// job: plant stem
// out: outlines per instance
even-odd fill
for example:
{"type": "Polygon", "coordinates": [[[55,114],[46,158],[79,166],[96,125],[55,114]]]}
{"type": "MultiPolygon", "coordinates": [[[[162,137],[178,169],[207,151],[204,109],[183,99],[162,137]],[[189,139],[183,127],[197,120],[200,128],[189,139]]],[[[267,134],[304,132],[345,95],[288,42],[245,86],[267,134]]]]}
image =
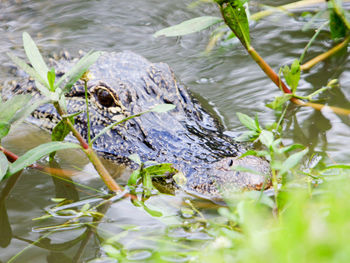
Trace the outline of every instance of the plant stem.
{"type": "Polygon", "coordinates": [[[347,36],[343,41],[326,52],[319,55],[300,66],[300,67],[302,71],[306,71],[310,69],[318,63],[328,58],[336,53],[342,49],[346,47],[350,40],[350,36],[347,36]]]}
{"type": "Polygon", "coordinates": [[[321,93],[329,89],[331,89],[331,87],[329,86],[325,86],[327,87],[323,87],[317,90],[311,94],[310,94],[307,96],[301,96],[293,95],[297,98],[310,101],[312,100],[312,98],[320,93],[321,93]]]}
{"type": "Polygon", "coordinates": [[[90,132],[91,130],[91,126],[89,112],[89,106],[88,97],[87,84],[87,80],[84,80],[85,97],[86,107],[87,123],[87,127],[88,131],[87,132],[88,144],[90,147],[92,146],[91,141],[91,136],[90,132]]]}
{"type": "Polygon", "coordinates": [[[292,94],[292,92],[280,78],[276,73],[265,61],[251,45],[247,50],[250,55],[254,60],[260,67],[271,80],[275,83],[277,87],[281,88],[283,92],[288,94],[292,94]]]}
{"type": "MultiPolygon", "coordinates": [[[[42,166],[38,164],[33,164],[28,167],[30,167],[47,173],[52,174],[63,177],[67,177],[69,178],[75,175],[75,172],[73,171],[65,170],[61,169],[53,168],[42,166]]],[[[10,162],[14,162],[15,161],[19,158],[17,155],[6,149],[1,146],[0,147],[0,151],[2,151],[7,157],[10,162]]]]}
{"type": "MultiPolygon", "coordinates": [[[[281,88],[284,93],[288,94],[292,94],[292,92],[287,86],[274,71],[263,59],[258,53],[251,45],[247,50],[248,52],[269,78],[275,83],[277,87],[281,88]]],[[[317,110],[321,110],[325,108],[327,108],[338,114],[346,115],[350,115],[350,110],[337,107],[329,106],[324,105],[315,103],[307,102],[305,102],[295,97],[291,97],[290,101],[300,106],[308,106],[313,108],[317,110]]]]}
{"type": "MultiPolygon", "coordinates": [[[[78,131],[77,131],[72,123],[69,119],[70,118],[63,118],[63,119],[69,127],[73,134],[79,142],[80,144],[85,150],[89,148],[89,146],[88,144],[78,131]]],[[[59,115],[62,116],[67,115],[67,113],[62,110],[62,109],[56,101],[54,104],[54,105],[59,115]]]]}
{"type": "Polygon", "coordinates": [[[324,3],[324,0],[301,0],[303,1],[299,1],[284,5],[279,6],[269,9],[261,11],[252,15],[251,16],[250,18],[257,21],[258,20],[277,12],[286,11],[292,9],[302,8],[307,6],[319,4],[324,3]]]}
{"type": "Polygon", "coordinates": [[[105,184],[111,191],[116,192],[122,191],[122,189],[115,181],[104,166],[101,161],[98,157],[96,153],[93,151],[91,147],[87,148],[89,149],[84,149],[84,151],[87,156],[94,166],[96,170],[104,182],[105,184]]]}
{"type": "MultiPolygon", "coordinates": [[[[294,94],[274,71],[264,60],[252,46],[241,38],[238,38],[250,55],[254,60],[271,80],[275,83],[278,88],[282,89],[283,92],[287,94],[294,94]]],[[[350,110],[336,107],[322,105],[322,104],[313,103],[309,102],[305,102],[293,96],[290,99],[290,101],[300,106],[308,106],[318,110],[321,110],[326,107],[336,113],[346,115],[350,115],[350,110]]],[[[225,22],[232,31],[232,32],[236,33],[237,28],[242,25],[236,25],[237,21],[233,21],[232,17],[231,10],[227,10],[227,12],[225,12],[228,5],[228,0],[219,1],[217,0],[216,1],[219,5],[221,13],[225,21],[225,22]]],[[[332,49],[331,54],[333,54],[347,44],[349,40],[348,37],[343,43],[343,44],[332,49]]],[[[242,34],[246,34],[245,29],[243,30],[239,29],[242,34]]],[[[314,0],[310,0],[311,3],[314,0]]],[[[240,23],[240,21],[237,22],[240,23]]]]}
{"type": "Polygon", "coordinates": [[[329,21],[328,21],[324,23],[318,28],[313,36],[304,49],[302,54],[301,55],[299,59],[299,63],[301,64],[304,59],[304,57],[307,51],[316,38],[324,27],[329,24],[329,21]]]}
{"type": "MultiPolygon", "coordinates": [[[[94,166],[96,170],[105,184],[110,190],[115,192],[122,191],[122,189],[115,181],[104,166],[101,161],[93,150],[81,135],[76,129],[72,123],[69,119],[70,118],[63,118],[63,119],[69,127],[73,134],[77,139],[83,148],[84,151],[87,156],[94,166]]],[[[54,105],[57,111],[61,116],[66,115],[66,112],[64,112],[58,103],[54,103],[54,105]]]]}
{"type": "Polygon", "coordinates": [[[279,208],[278,195],[279,191],[278,193],[278,183],[276,171],[275,169],[272,169],[272,181],[274,192],[276,205],[277,209],[277,213],[279,212],[279,208]]]}

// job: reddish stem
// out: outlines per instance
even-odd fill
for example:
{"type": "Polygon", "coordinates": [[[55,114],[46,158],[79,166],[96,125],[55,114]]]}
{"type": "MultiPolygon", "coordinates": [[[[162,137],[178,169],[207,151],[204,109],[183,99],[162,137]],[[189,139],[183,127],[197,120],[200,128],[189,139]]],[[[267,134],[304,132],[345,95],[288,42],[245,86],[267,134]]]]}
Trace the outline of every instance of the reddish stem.
{"type": "MultiPolygon", "coordinates": [[[[71,177],[75,175],[75,172],[73,171],[66,170],[54,168],[47,167],[37,164],[33,164],[28,167],[30,167],[45,172],[56,175],[64,177],[71,177]]],[[[1,146],[0,147],[0,151],[2,151],[7,157],[10,162],[13,162],[15,161],[20,157],[6,149],[1,146]]]]}
{"type": "MultiPolygon", "coordinates": [[[[284,93],[288,94],[292,94],[292,92],[278,75],[263,59],[254,48],[250,46],[246,49],[251,56],[266,74],[276,85],[277,87],[281,88],[284,93]]],[[[335,113],[343,115],[350,115],[350,110],[337,107],[323,105],[321,104],[309,102],[305,102],[295,97],[291,97],[290,101],[300,106],[308,106],[313,108],[317,110],[321,110],[324,108],[329,108],[335,113]]]]}
{"type": "MultiPolygon", "coordinates": [[[[33,164],[28,167],[35,169],[51,174],[52,174],[63,177],[71,177],[75,175],[75,172],[73,171],[66,170],[55,168],[46,167],[38,164],[33,164]]],[[[19,157],[19,156],[1,146],[0,147],[0,151],[2,151],[7,157],[10,162],[12,162],[16,161],[19,157]]],[[[114,191],[114,192],[118,191],[122,191],[121,187],[113,180],[114,181],[105,182],[108,186],[112,185],[114,189],[109,189],[114,191]]],[[[124,195],[126,196],[124,197],[128,197],[132,200],[137,200],[137,197],[134,195],[128,193],[124,195]]]]}

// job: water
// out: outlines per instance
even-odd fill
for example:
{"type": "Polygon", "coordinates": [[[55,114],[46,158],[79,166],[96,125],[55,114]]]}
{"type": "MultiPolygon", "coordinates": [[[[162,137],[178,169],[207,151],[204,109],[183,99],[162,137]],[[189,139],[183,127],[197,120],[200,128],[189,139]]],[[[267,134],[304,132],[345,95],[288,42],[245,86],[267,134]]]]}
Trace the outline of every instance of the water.
{"type": "MultiPolygon", "coordinates": [[[[87,51],[91,49],[109,51],[131,50],[144,56],[154,62],[166,62],[171,66],[180,80],[212,111],[216,112],[230,132],[235,135],[245,130],[237,119],[235,112],[242,112],[253,116],[257,114],[264,125],[276,120],[273,111],[264,106],[280,93],[239,45],[227,45],[216,48],[208,55],[203,52],[207,44],[211,31],[207,30],[200,33],[179,38],[154,38],[151,34],[160,29],[200,15],[220,15],[215,5],[200,5],[196,10],[187,8],[189,0],[166,1],[162,0],[151,0],[115,1],[111,0],[71,1],[64,0],[8,1],[0,0],[0,80],[12,79],[9,69],[10,63],[5,53],[11,51],[18,55],[23,54],[21,35],[26,30],[35,40],[45,56],[64,49],[74,55],[81,49],[87,51]]],[[[36,227],[51,225],[46,222],[30,220],[42,215],[44,208],[53,204],[49,198],[62,195],[62,191],[74,200],[88,196],[94,192],[80,187],[74,188],[69,184],[54,180],[36,171],[29,170],[24,172],[1,207],[1,213],[3,225],[2,233],[6,233],[11,225],[11,232],[1,237],[0,260],[5,261],[26,247],[30,241],[37,240],[42,234],[31,230],[36,227]],[[6,225],[6,217],[10,221],[6,225]]],[[[328,155],[335,162],[349,162],[350,150],[346,145],[350,144],[349,118],[328,112],[318,112],[308,108],[293,108],[287,115],[286,142],[299,142],[310,147],[313,151],[328,155]]],[[[275,70],[299,57],[304,47],[315,32],[312,29],[302,32],[304,20],[284,15],[274,15],[252,25],[252,44],[275,70]]],[[[119,234],[126,225],[140,226],[140,231],[136,231],[122,239],[122,245],[135,251],[134,258],[142,261],[155,246],[144,239],[150,233],[161,232],[165,223],[150,216],[142,210],[134,207],[128,200],[108,206],[106,217],[110,220],[102,224],[98,234],[119,234]]],[[[301,94],[311,93],[334,78],[338,78],[341,86],[322,95],[323,103],[340,107],[349,108],[350,64],[345,50],[340,56],[335,56],[303,75],[300,85],[301,94]]],[[[49,140],[49,135],[37,128],[24,124],[15,130],[4,143],[6,147],[19,154],[41,142],[49,140]]],[[[80,245],[73,242],[61,251],[53,252],[53,247],[34,246],[27,250],[19,257],[17,262],[53,262],[52,258],[61,259],[54,262],[67,262],[67,257],[74,258],[80,245]]],[[[71,169],[81,169],[78,182],[103,190],[98,178],[91,176],[95,172],[81,153],[73,152],[68,155],[59,155],[60,166],[71,169]]],[[[150,200],[154,207],[162,208],[170,218],[178,223],[183,219],[179,214],[181,197],[162,196],[150,200]]],[[[86,230],[84,228],[50,235],[51,244],[60,244],[76,239],[86,230]]],[[[324,31],[312,47],[306,59],[324,51],[332,45],[328,32],[324,31]]],[[[98,242],[92,237],[82,255],[82,259],[93,259],[101,254],[98,242]]],[[[201,235],[195,231],[190,235],[201,235]]],[[[56,224],[63,222],[52,220],[56,224]]],[[[184,234],[178,230],[177,235],[184,234]]],[[[201,236],[203,240],[209,237],[201,236]]]]}

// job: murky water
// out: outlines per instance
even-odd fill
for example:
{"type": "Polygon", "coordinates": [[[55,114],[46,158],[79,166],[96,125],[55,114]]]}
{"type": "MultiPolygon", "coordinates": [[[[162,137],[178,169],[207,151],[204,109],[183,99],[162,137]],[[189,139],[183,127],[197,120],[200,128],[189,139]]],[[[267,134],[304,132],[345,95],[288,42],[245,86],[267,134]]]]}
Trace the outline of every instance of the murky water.
{"type": "MultiPolygon", "coordinates": [[[[213,5],[200,5],[196,10],[187,8],[190,0],[165,1],[161,0],[114,0],[68,1],[64,0],[46,1],[8,1],[0,0],[0,79],[10,79],[9,67],[11,64],[5,54],[9,51],[23,55],[21,35],[24,30],[30,33],[45,55],[65,49],[74,55],[81,49],[87,51],[91,49],[109,51],[131,50],[144,56],[154,62],[166,62],[173,68],[177,76],[210,110],[214,110],[222,119],[228,130],[237,135],[244,130],[234,112],[242,112],[252,116],[257,113],[262,123],[267,124],[275,119],[273,111],[265,107],[265,103],[270,101],[280,93],[239,45],[228,45],[214,49],[208,56],[204,52],[211,30],[179,38],[161,38],[155,39],[152,35],[155,31],[191,18],[203,15],[219,15],[217,8],[213,5]]],[[[61,195],[63,190],[72,200],[88,196],[94,192],[78,187],[74,188],[70,185],[35,171],[28,170],[23,173],[6,199],[0,199],[1,217],[3,227],[0,240],[0,260],[5,261],[26,247],[30,242],[38,239],[41,234],[31,229],[49,224],[39,221],[32,221],[32,218],[42,216],[44,208],[52,204],[50,198],[61,195]]],[[[317,112],[311,109],[294,109],[287,119],[288,127],[284,134],[292,141],[303,143],[315,151],[327,154],[336,162],[348,162],[350,158],[349,117],[341,117],[329,112],[317,112]]],[[[275,15],[258,22],[252,26],[253,45],[275,70],[285,63],[290,63],[299,56],[314,32],[312,29],[302,32],[304,21],[284,15],[275,15]]],[[[301,93],[311,93],[334,78],[339,79],[341,86],[322,95],[323,102],[339,107],[350,108],[349,98],[350,94],[350,64],[344,51],[340,56],[336,56],[317,66],[309,72],[303,74],[300,87],[301,93]]],[[[150,233],[161,232],[163,222],[136,208],[127,201],[114,203],[108,210],[107,215],[111,222],[103,224],[104,234],[118,234],[125,225],[140,225],[142,230],[123,239],[123,245],[140,252],[141,256],[153,248],[144,237],[150,233]]],[[[24,252],[15,262],[53,262],[53,258],[62,260],[54,262],[68,262],[67,257],[74,258],[81,244],[72,242],[60,250],[51,245],[73,240],[81,235],[86,229],[80,229],[49,236],[51,243],[47,247],[33,246],[24,252]]],[[[39,143],[50,138],[47,133],[27,125],[22,125],[4,142],[6,147],[19,154],[39,143]]],[[[77,166],[83,169],[78,181],[83,184],[102,189],[99,179],[85,179],[84,175],[94,173],[92,168],[81,154],[73,152],[68,156],[59,155],[60,166],[71,168],[77,166]]],[[[178,214],[181,197],[161,197],[150,201],[153,205],[167,211],[167,215],[174,215],[173,220],[179,218],[178,214]]],[[[310,57],[323,51],[332,46],[327,31],[321,33],[307,57],[310,57]]],[[[82,255],[82,259],[93,259],[101,254],[97,240],[92,237],[82,255]]],[[[292,1],[278,1],[282,4],[292,1]]]]}

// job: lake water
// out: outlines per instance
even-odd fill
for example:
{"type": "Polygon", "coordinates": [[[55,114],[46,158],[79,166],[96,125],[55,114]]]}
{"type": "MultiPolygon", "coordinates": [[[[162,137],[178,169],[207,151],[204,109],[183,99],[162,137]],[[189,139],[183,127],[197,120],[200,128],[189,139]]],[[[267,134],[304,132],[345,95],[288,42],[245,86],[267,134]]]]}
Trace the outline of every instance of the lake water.
{"type": "MultiPolygon", "coordinates": [[[[188,87],[210,111],[216,112],[232,135],[237,135],[245,130],[238,120],[235,112],[241,112],[253,116],[257,113],[262,124],[269,124],[275,120],[274,112],[264,105],[281,93],[250,58],[242,47],[233,41],[216,48],[209,54],[204,53],[212,30],[178,38],[154,38],[152,34],[162,28],[202,15],[220,15],[215,5],[203,4],[194,9],[188,8],[190,0],[133,0],[47,1],[8,1],[0,0],[0,80],[7,80],[13,78],[9,70],[11,63],[5,54],[9,51],[23,56],[22,34],[25,30],[33,37],[45,56],[65,50],[74,55],[80,50],[93,50],[114,51],[131,50],[144,56],[153,62],[166,62],[171,66],[179,80],[188,87]]],[[[62,195],[62,191],[74,201],[97,193],[81,187],[73,188],[68,184],[36,171],[26,170],[21,176],[6,199],[1,199],[1,213],[3,229],[1,233],[0,261],[5,262],[44,234],[34,230],[39,227],[63,222],[58,220],[44,221],[31,221],[44,214],[44,208],[54,203],[49,198],[62,195]]],[[[301,143],[309,147],[313,152],[328,156],[333,162],[340,163],[350,162],[350,139],[349,118],[328,112],[319,112],[312,109],[291,107],[287,115],[284,133],[285,143],[301,143]]],[[[141,230],[132,232],[120,240],[124,247],[135,251],[135,258],[142,262],[156,246],[146,238],[161,232],[167,223],[166,218],[174,220],[174,224],[182,222],[181,197],[162,196],[149,200],[149,205],[162,210],[168,217],[160,220],[152,217],[126,200],[114,203],[106,210],[107,221],[100,225],[99,235],[103,236],[121,233],[127,225],[139,226],[141,230]]],[[[271,16],[251,25],[252,44],[265,60],[277,71],[282,65],[290,63],[301,54],[303,49],[314,33],[314,27],[303,32],[301,28],[305,25],[305,19],[279,14],[271,16]]],[[[332,79],[338,79],[341,86],[321,95],[322,103],[350,109],[350,64],[345,49],[341,54],[321,63],[307,73],[303,73],[300,83],[300,94],[309,94],[325,85],[332,79]]],[[[78,257],[80,242],[72,242],[84,233],[86,228],[52,234],[47,238],[51,241],[31,247],[20,255],[15,262],[67,262],[68,258],[78,257]]],[[[4,145],[14,152],[20,154],[40,143],[49,140],[49,134],[37,128],[23,123],[4,141],[4,145]]],[[[70,151],[68,155],[59,155],[60,165],[72,169],[81,169],[78,182],[104,191],[100,181],[82,154],[70,151]]],[[[306,59],[325,51],[334,44],[329,39],[329,32],[324,30],[308,53],[306,59]]],[[[98,240],[94,237],[89,239],[80,255],[84,261],[102,255],[98,240]]],[[[209,237],[199,231],[184,233],[180,231],[175,234],[204,240],[209,237]]],[[[2,193],[12,187],[1,185],[2,193]]],[[[276,1],[259,1],[268,5],[276,1]]],[[[279,1],[280,5],[292,1],[279,1]]]]}

